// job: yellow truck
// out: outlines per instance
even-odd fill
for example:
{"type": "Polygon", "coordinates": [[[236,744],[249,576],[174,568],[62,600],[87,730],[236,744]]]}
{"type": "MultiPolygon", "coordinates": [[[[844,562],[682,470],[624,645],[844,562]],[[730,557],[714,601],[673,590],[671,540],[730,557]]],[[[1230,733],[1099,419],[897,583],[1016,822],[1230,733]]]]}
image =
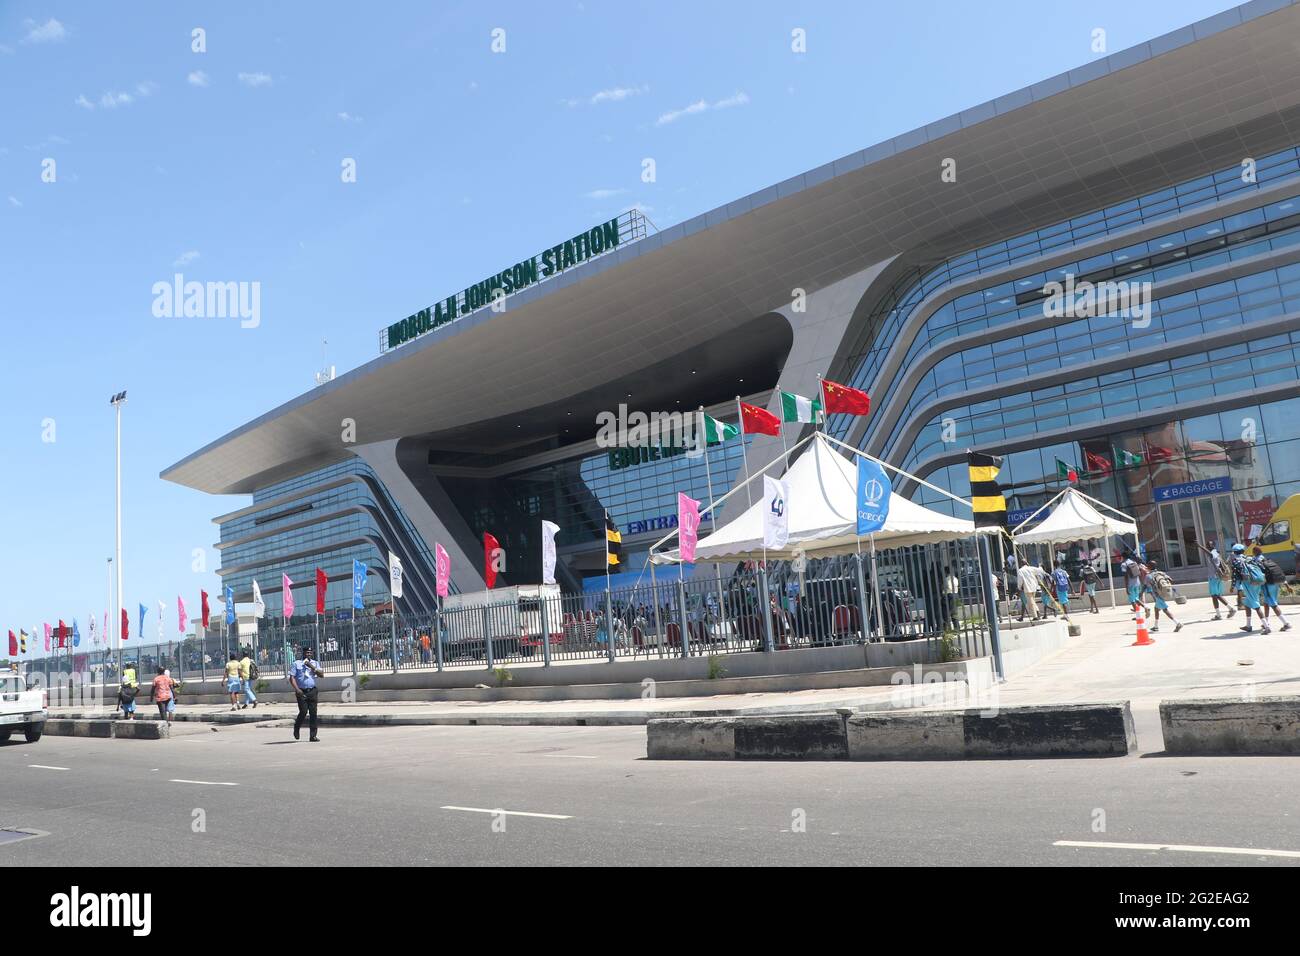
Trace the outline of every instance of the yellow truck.
{"type": "Polygon", "coordinates": [[[1288,574],[1297,575],[1297,545],[1300,541],[1300,493],[1289,497],[1280,505],[1259,535],[1257,542],[1265,556],[1273,560],[1288,574]]]}

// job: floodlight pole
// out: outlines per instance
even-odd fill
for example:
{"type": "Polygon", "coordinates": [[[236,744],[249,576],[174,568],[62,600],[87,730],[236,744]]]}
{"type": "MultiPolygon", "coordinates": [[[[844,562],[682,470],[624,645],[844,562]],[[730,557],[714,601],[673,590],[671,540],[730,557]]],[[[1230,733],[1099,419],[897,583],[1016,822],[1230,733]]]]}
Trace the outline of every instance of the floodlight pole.
{"type": "Polygon", "coordinates": [[[117,587],[114,617],[110,625],[117,634],[116,642],[119,674],[122,666],[122,641],[120,627],[123,596],[121,493],[121,408],[126,401],[126,390],[111,397],[110,404],[115,408],[116,418],[116,518],[115,559],[117,575],[117,587]]]}

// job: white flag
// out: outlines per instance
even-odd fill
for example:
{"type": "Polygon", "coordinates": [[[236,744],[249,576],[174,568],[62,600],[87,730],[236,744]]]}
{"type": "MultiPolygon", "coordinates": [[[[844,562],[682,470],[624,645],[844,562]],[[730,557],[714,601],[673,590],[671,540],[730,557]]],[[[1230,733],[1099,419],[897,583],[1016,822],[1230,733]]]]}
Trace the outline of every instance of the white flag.
{"type": "Polygon", "coordinates": [[[164,603],[160,599],[158,602],[158,637],[161,642],[164,638],[163,627],[163,617],[166,607],[164,603]]]}
{"type": "Polygon", "coordinates": [[[92,612],[89,616],[89,640],[92,645],[97,643],[96,630],[96,615],[92,612]]]}
{"type": "Polygon", "coordinates": [[[255,579],[252,583],[254,614],[255,619],[262,619],[265,615],[265,604],[261,596],[260,588],[255,579]]]}
{"type": "Polygon", "coordinates": [[[555,542],[555,535],[561,530],[559,526],[551,521],[542,520],[542,584],[555,584],[556,549],[555,542]]]}
{"type": "Polygon", "coordinates": [[[402,567],[400,559],[395,554],[390,551],[388,556],[390,583],[390,591],[392,598],[397,599],[403,597],[402,588],[402,567]]]}
{"type": "Polygon", "coordinates": [[[788,516],[787,489],[785,482],[777,480],[768,475],[764,475],[764,483],[763,544],[766,549],[783,549],[788,541],[788,516]]]}

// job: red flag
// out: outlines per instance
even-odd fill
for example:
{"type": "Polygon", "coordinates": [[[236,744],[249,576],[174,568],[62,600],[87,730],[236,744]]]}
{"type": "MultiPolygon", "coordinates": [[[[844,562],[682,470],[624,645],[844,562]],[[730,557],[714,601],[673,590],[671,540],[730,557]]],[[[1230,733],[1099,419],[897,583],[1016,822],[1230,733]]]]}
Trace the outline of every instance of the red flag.
{"type": "Polygon", "coordinates": [[[494,587],[497,574],[496,563],[496,557],[501,551],[498,540],[490,533],[485,532],[483,536],[484,548],[485,571],[484,576],[488,590],[494,587]]]}
{"type": "Polygon", "coordinates": [[[56,633],[57,633],[58,642],[57,646],[64,649],[67,645],[67,629],[65,624],[62,619],[60,619],[56,633]]]}
{"type": "Polygon", "coordinates": [[[10,656],[17,656],[19,652],[17,637],[11,629],[8,631],[9,645],[9,652],[10,656]]]}
{"type": "Polygon", "coordinates": [[[870,399],[867,393],[861,390],[823,379],[822,384],[825,400],[825,409],[827,413],[839,413],[866,416],[870,410],[870,399]]]}
{"type": "Polygon", "coordinates": [[[1110,461],[1102,455],[1085,449],[1084,452],[1087,465],[1089,471],[1103,477],[1110,475],[1112,471],[1112,465],[1110,461]]]}
{"type": "Polygon", "coordinates": [[[324,614],[325,610],[326,590],[327,590],[328,580],[326,573],[321,568],[315,568],[315,575],[316,596],[315,605],[317,614],[324,614]]]}
{"type": "Polygon", "coordinates": [[[1170,448],[1162,446],[1147,444],[1147,460],[1153,462],[1158,461],[1169,462],[1173,460],[1176,454],[1174,450],[1170,448]]]}
{"type": "Polygon", "coordinates": [[[780,436],[780,419],[764,409],[741,402],[740,403],[742,434],[765,434],[775,436],[780,436]]]}
{"type": "Polygon", "coordinates": [[[127,611],[124,607],[121,611],[121,639],[124,641],[129,638],[129,616],[127,611]]]}
{"type": "Polygon", "coordinates": [[[206,631],[209,627],[210,613],[208,596],[207,592],[201,590],[201,620],[202,626],[206,631]]]}

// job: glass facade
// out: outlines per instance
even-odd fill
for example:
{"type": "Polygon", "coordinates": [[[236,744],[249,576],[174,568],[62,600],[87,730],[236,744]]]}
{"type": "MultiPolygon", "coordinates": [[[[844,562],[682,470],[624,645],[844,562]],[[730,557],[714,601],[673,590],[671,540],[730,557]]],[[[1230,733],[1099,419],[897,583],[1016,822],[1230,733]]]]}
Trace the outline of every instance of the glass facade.
{"type": "MultiPolygon", "coordinates": [[[[1234,167],[915,271],[895,284],[869,319],[881,329],[855,361],[852,383],[886,395],[908,375],[923,374],[901,407],[869,420],[862,442],[920,478],[959,495],[970,495],[963,450],[1021,446],[1052,433],[1035,447],[1008,453],[1000,475],[1014,526],[1068,485],[1064,470],[1076,469],[1082,491],[1136,517],[1145,546],[1173,569],[1204,569],[1198,542],[1232,543],[1254,534],[1289,495],[1300,493],[1300,397],[1300,331],[1284,321],[1282,333],[1251,335],[1250,326],[1300,313],[1300,264],[1285,259],[1300,237],[1300,191],[1242,211],[1046,270],[1030,272],[941,301],[914,336],[894,380],[876,379],[885,357],[909,317],[927,296],[946,285],[1142,222],[1210,204],[1297,175],[1297,151],[1291,148],[1260,161],[1258,181],[1248,184],[1234,167]],[[1044,285],[1072,280],[1148,282],[1160,285],[1182,278],[1181,291],[1151,301],[1148,325],[1117,314],[1053,319],[1044,308],[1044,285]],[[1259,268],[1233,279],[1196,281],[1198,272],[1259,256],[1259,268]],[[988,341],[945,356],[933,354],[947,340],[989,330],[988,341]],[[1128,367],[1115,367],[1131,350],[1172,346],[1157,362],[1148,354],[1128,367]],[[1181,354],[1192,339],[1216,333],[1223,344],[1181,354]],[[1153,425],[1125,427],[1123,422],[1164,410],[1167,416],[1153,425]],[[1262,401],[1259,392],[1289,385],[1280,400],[1262,401]],[[1009,392],[1007,385],[1033,377],[1043,384],[1009,392]],[[1087,438],[1051,441],[1077,432],[1087,438]]],[[[933,489],[917,485],[912,497],[935,511],[965,512],[933,489]]],[[[852,419],[836,416],[831,430],[845,434],[852,419]]]]}
{"type": "MultiPolygon", "coordinates": [[[[1258,160],[1254,182],[1244,181],[1241,167],[1235,166],[974,250],[899,278],[866,320],[868,328],[876,330],[865,350],[852,358],[850,384],[861,389],[885,391],[893,382],[876,382],[881,365],[912,313],[929,295],[943,286],[1051,253],[1146,222],[1197,209],[1300,175],[1300,150],[1293,146],[1258,160]]],[[[1265,224],[1266,243],[1276,242],[1281,230],[1269,235],[1266,225],[1300,212],[1300,208],[1283,209],[1290,200],[1280,200],[1243,217],[1232,217],[1189,230],[1176,231],[1139,246],[1117,250],[1052,271],[1030,273],[1002,285],[967,295],[942,307],[915,337],[904,369],[922,352],[951,337],[998,323],[1016,321],[1020,316],[1016,298],[1071,270],[1080,277],[1107,268],[1126,269],[1146,258],[1148,278],[1165,279],[1193,269],[1189,262],[1151,262],[1152,258],[1187,248],[1189,260],[1201,259],[1196,269],[1220,264],[1225,258],[1203,258],[1218,253],[1234,258],[1223,233],[1235,233],[1238,243],[1259,239],[1248,230],[1265,224]],[[1202,249],[1197,244],[1208,240],[1213,245],[1202,249]]],[[[831,416],[830,431],[843,438],[853,421],[850,416],[831,416]]],[[[870,438],[878,422],[868,419],[866,436],[870,438]]],[[[1026,312],[1042,315],[1041,303],[1026,312]]],[[[1144,278],[1135,274],[1121,276],[1138,282],[1144,278]]]]}
{"type": "Polygon", "coordinates": [[[323,569],[330,578],[326,594],[326,613],[350,609],[352,597],[351,579],[353,559],[363,561],[369,568],[364,595],[367,607],[391,601],[386,579],[388,546],[402,557],[406,583],[402,602],[419,608],[429,601],[433,578],[433,553],[363,460],[354,458],[263,487],[254,493],[252,509],[220,523],[222,585],[234,587],[237,602],[251,601],[253,579],[258,580],[270,619],[279,619],[282,613],[281,572],[293,581],[296,608],[309,617],[314,614],[315,568],[323,569]]]}
{"type": "MultiPolygon", "coordinates": [[[[477,536],[488,530],[496,536],[506,554],[506,567],[522,569],[522,581],[540,580],[540,520],[552,520],[562,528],[555,539],[559,548],[585,545],[603,549],[605,511],[627,538],[651,533],[656,540],[676,525],[678,491],[707,504],[710,477],[715,495],[726,493],[743,469],[741,445],[739,439],[709,447],[707,454],[692,455],[677,450],[641,449],[639,456],[606,451],[532,469],[489,482],[472,479],[440,479],[461,514],[477,536]]],[[[625,549],[625,570],[639,571],[644,560],[631,548],[625,549]]],[[[720,519],[727,508],[725,503],[717,512],[720,519]]]]}

